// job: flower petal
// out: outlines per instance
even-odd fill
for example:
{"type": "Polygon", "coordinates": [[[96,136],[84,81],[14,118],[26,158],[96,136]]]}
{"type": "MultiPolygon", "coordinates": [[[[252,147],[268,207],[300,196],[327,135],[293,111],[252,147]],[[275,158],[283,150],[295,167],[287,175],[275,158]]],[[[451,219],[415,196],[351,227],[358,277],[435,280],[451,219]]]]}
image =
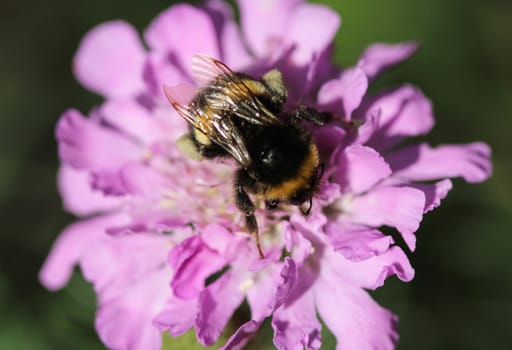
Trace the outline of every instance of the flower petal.
{"type": "Polygon", "coordinates": [[[99,112],[103,120],[124,133],[133,137],[144,144],[149,144],[158,140],[159,138],[164,136],[162,130],[155,119],[148,110],[134,100],[124,99],[120,100],[110,100],[103,104],[99,112]]]}
{"type": "Polygon", "coordinates": [[[227,271],[217,280],[201,292],[199,299],[199,311],[195,323],[198,340],[204,345],[211,345],[215,343],[234,312],[243,301],[245,294],[241,286],[245,278],[244,273],[237,273],[233,271],[227,271]]]}
{"type": "Polygon", "coordinates": [[[154,199],[155,201],[162,198],[165,187],[166,180],[161,172],[159,172],[154,168],[138,163],[131,163],[122,167],[119,174],[123,187],[127,193],[144,196],[144,197],[154,199]]]}
{"type": "MultiPolygon", "coordinates": [[[[130,292],[131,287],[135,287],[139,284],[144,284],[146,279],[155,274],[159,274],[162,269],[166,268],[166,254],[169,246],[172,242],[169,236],[159,235],[151,233],[143,233],[136,235],[127,235],[120,239],[104,233],[111,227],[127,223],[128,219],[126,214],[123,221],[115,222],[108,226],[100,237],[83,255],[80,261],[80,266],[85,279],[94,284],[94,288],[98,295],[98,299],[100,304],[125,295],[130,292]]],[[[168,292],[168,282],[171,271],[167,270],[167,278],[163,281],[162,289],[168,292]]]]}
{"type": "Polygon", "coordinates": [[[253,52],[259,57],[270,57],[273,51],[283,44],[283,39],[284,33],[287,33],[287,27],[289,23],[289,17],[295,7],[304,0],[278,0],[280,1],[266,0],[255,1],[253,0],[239,0],[237,1],[240,12],[240,18],[241,26],[247,42],[253,52]]]}
{"type": "Polygon", "coordinates": [[[251,308],[251,315],[254,320],[262,320],[266,317],[270,316],[286,299],[296,283],[297,277],[297,268],[293,259],[287,257],[281,265],[274,264],[258,274],[258,283],[247,291],[248,302],[251,308]]]}
{"type": "Polygon", "coordinates": [[[352,113],[360,104],[367,91],[368,85],[368,80],[363,70],[358,67],[352,68],[342,72],[339,78],[328,81],[320,88],[318,95],[318,103],[322,110],[330,111],[340,118],[344,120],[350,121],[352,117],[352,113]]]}
{"type": "Polygon", "coordinates": [[[389,150],[407,137],[422,135],[428,133],[432,128],[434,124],[434,119],[431,102],[419,89],[408,85],[381,94],[366,101],[362,109],[367,116],[378,114],[378,125],[368,143],[371,146],[380,151],[389,150]]]}
{"type": "Polygon", "coordinates": [[[326,125],[313,129],[312,131],[317,147],[319,151],[320,155],[327,157],[333,154],[335,149],[341,145],[346,135],[346,131],[342,128],[338,126],[332,125],[326,125]]]}
{"type": "Polygon", "coordinates": [[[302,267],[298,273],[299,278],[295,287],[291,294],[283,305],[273,313],[272,326],[274,330],[274,343],[277,348],[281,350],[288,349],[319,349],[321,345],[321,325],[316,316],[315,304],[312,292],[310,288],[312,282],[315,278],[313,272],[306,267],[302,267]]]}
{"type": "Polygon", "coordinates": [[[222,61],[235,71],[240,71],[251,64],[252,59],[245,46],[241,33],[237,24],[234,19],[233,12],[231,8],[223,0],[210,0],[205,3],[203,8],[208,12],[212,19],[219,37],[218,39],[220,46],[222,61]]]}
{"type": "Polygon", "coordinates": [[[354,193],[361,193],[368,190],[382,180],[391,175],[391,169],[384,159],[380,156],[378,152],[369,147],[358,145],[352,145],[340,150],[334,156],[334,161],[338,166],[333,174],[332,179],[341,186],[342,191],[354,193]]]}
{"type": "Polygon", "coordinates": [[[106,196],[99,191],[94,191],[91,186],[91,174],[85,171],[81,171],[64,164],[59,168],[58,179],[58,183],[59,191],[63,201],[64,207],[68,211],[78,216],[86,216],[110,211],[118,207],[121,203],[117,198],[106,196]]]}
{"type": "Polygon", "coordinates": [[[381,254],[352,265],[345,272],[345,277],[351,276],[351,284],[374,290],[384,285],[385,280],[390,276],[395,275],[401,280],[407,282],[411,281],[414,277],[415,273],[407,257],[399,246],[393,246],[381,254]]]}
{"type": "Polygon", "coordinates": [[[392,237],[384,235],[379,230],[364,226],[347,224],[340,222],[329,222],[327,226],[326,231],[331,240],[332,245],[335,250],[343,255],[347,259],[356,262],[362,261],[381,254],[385,252],[393,242],[392,237]]]}
{"type": "Polygon", "coordinates": [[[292,54],[292,60],[296,65],[301,66],[308,64],[312,59],[315,54],[319,54],[325,50],[332,42],[341,22],[339,15],[328,7],[322,5],[303,3],[296,7],[292,13],[291,21],[286,28],[286,40],[293,45],[295,45],[295,49],[292,54]]]}
{"type": "Polygon", "coordinates": [[[188,80],[187,76],[172,60],[168,53],[157,51],[153,51],[148,56],[145,63],[144,72],[144,78],[148,86],[149,93],[153,96],[165,101],[165,97],[161,88],[166,84],[172,86],[188,80]]]}
{"type": "Polygon", "coordinates": [[[459,145],[444,145],[433,148],[426,144],[416,144],[391,153],[385,157],[396,175],[405,178],[416,181],[425,181],[453,177],[461,177],[469,183],[475,183],[485,181],[492,173],[492,165],[490,161],[490,149],[488,145],[484,143],[476,142],[474,143],[459,145]]]}
{"type": "Polygon", "coordinates": [[[173,248],[169,254],[169,262],[175,273],[171,283],[174,294],[178,297],[184,299],[191,299],[196,298],[205,287],[205,282],[208,277],[218,271],[220,271],[227,261],[206,245],[199,236],[193,236],[173,248]]]}
{"type": "Polygon", "coordinates": [[[161,333],[153,323],[153,319],[164,306],[169,294],[168,282],[171,272],[165,263],[167,247],[170,242],[169,236],[163,236],[151,234],[125,236],[121,240],[105,235],[85,254],[81,260],[82,271],[86,279],[94,284],[99,306],[95,324],[98,334],[108,348],[123,349],[159,349],[161,344],[161,333]]]}
{"type": "Polygon", "coordinates": [[[258,330],[263,322],[259,322],[254,320],[252,320],[245,323],[237,329],[237,331],[231,336],[226,344],[219,349],[221,350],[238,350],[242,349],[246,344],[258,330]]]}
{"type": "Polygon", "coordinates": [[[171,296],[167,301],[164,307],[154,318],[153,322],[160,331],[169,331],[170,336],[178,336],[183,334],[191,328],[193,327],[198,310],[198,299],[193,299],[187,300],[176,298],[175,296],[171,296]]]}
{"type": "Polygon", "coordinates": [[[148,200],[152,200],[156,205],[163,200],[165,188],[166,178],[154,168],[139,162],[131,162],[120,167],[120,169],[113,171],[101,171],[93,173],[93,181],[92,183],[94,188],[102,191],[107,195],[126,195],[128,194],[142,196],[148,200]]]}
{"type": "Polygon", "coordinates": [[[92,91],[110,97],[134,96],[144,90],[143,71],[145,52],[136,30],[128,23],[121,21],[113,21],[99,25],[86,34],[82,41],[73,61],[73,68],[76,78],[86,87],[92,91]]]}
{"type": "Polygon", "coordinates": [[[423,212],[425,205],[425,196],[423,192],[415,188],[407,187],[383,187],[373,190],[364,195],[354,198],[352,202],[349,206],[347,214],[352,222],[377,227],[384,225],[396,227],[403,237],[405,242],[412,252],[415,248],[416,237],[413,233],[417,230],[422,219],[423,212]]]}
{"type": "Polygon", "coordinates": [[[60,235],[55,242],[50,253],[43,265],[39,274],[39,278],[42,284],[47,288],[53,290],[62,288],[68,281],[71,276],[74,267],[82,257],[84,253],[102,236],[106,235],[105,231],[108,226],[123,222],[127,219],[122,214],[116,215],[101,216],[77,222],[67,227],[60,235]]]}
{"type": "Polygon", "coordinates": [[[280,307],[294,286],[297,276],[297,271],[296,266],[293,260],[287,257],[281,267],[276,264],[270,265],[265,269],[243,281],[239,288],[243,291],[247,290],[247,299],[251,309],[251,320],[240,326],[221,349],[241,349],[249,341],[259,328],[266,317],[270,316],[276,309],[280,307]]]}
{"type": "Polygon", "coordinates": [[[433,184],[412,184],[411,186],[420,190],[424,192],[426,198],[424,212],[428,212],[434,209],[439,206],[441,201],[446,197],[448,193],[452,188],[452,183],[449,179],[445,179],[433,184]]]}
{"type": "Polygon", "coordinates": [[[62,161],[78,169],[86,169],[97,170],[114,169],[127,162],[134,160],[140,156],[139,147],[124,137],[110,129],[100,126],[91,119],[86,119],[77,111],[72,109],[63,113],[56,127],[56,136],[59,143],[59,155],[62,161]]]}
{"type": "Polygon", "coordinates": [[[364,290],[345,285],[340,289],[341,281],[335,275],[322,277],[314,288],[314,298],[320,316],[337,340],[336,349],[351,350],[393,350],[399,337],[396,329],[397,317],[387,310],[379,306],[364,290]]]}
{"type": "Polygon", "coordinates": [[[167,295],[169,293],[167,284],[169,273],[165,269],[148,276],[138,283],[134,283],[130,284],[123,295],[100,304],[97,314],[95,324],[96,329],[101,339],[108,348],[115,349],[146,350],[161,350],[161,334],[159,330],[153,323],[153,318],[163,306],[167,295]]]}
{"type": "Polygon", "coordinates": [[[395,44],[377,43],[370,46],[364,51],[358,62],[358,66],[362,68],[370,79],[373,79],[381,73],[382,71],[407,59],[418,50],[418,44],[415,42],[402,42],[404,43],[395,44]]]}
{"type": "Polygon", "coordinates": [[[145,32],[144,36],[148,44],[153,50],[165,52],[174,56],[180,68],[191,76],[191,59],[194,54],[201,53],[209,55],[218,58],[220,57],[219,45],[215,27],[209,15],[202,9],[186,4],[178,4],[170,7],[155,18],[145,32]]]}
{"type": "Polygon", "coordinates": [[[314,248],[310,241],[306,238],[290,224],[287,224],[284,229],[284,234],[286,246],[286,250],[291,253],[293,260],[299,264],[302,264],[306,258],[314,252],[314,248]]]}

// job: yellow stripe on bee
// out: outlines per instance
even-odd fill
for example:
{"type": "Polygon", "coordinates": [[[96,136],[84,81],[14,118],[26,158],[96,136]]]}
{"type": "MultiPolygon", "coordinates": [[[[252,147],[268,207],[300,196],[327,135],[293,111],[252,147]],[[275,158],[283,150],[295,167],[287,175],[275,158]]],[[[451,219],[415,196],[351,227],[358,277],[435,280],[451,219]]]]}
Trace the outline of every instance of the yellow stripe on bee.
{"type": "Polygon", "coordinates": [[[293,196],[298,190],[306,188],[311,178],[319,163],[318,151],[314,143],[310,143],[308,155],[299,169],[297,174],[294,177],[268,189],[264,194],[265,197],[271,199],[277,199],[286,200],[293,196]]]}

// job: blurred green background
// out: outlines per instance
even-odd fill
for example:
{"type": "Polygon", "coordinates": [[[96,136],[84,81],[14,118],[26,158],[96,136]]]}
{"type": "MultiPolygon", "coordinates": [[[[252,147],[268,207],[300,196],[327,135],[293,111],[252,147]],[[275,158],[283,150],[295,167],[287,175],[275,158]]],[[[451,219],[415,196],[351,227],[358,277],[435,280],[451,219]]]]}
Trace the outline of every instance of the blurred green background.
{"type": "MultiPolygon", "coordinates": [[[[494,176],[484,184],[470,185],[456,179],[454,189],[440,208],[426,216],[418,233],[418,248],[412,259],[417,277],[408,285],[392,279],[374,294],[378,301],[399,315],[401,338],[398,349],[496,349],[512,349],[512,269],[511,265],[512,235],[512,40],[512,2],[503,0],[433,0],[427,1],[391,0],[318,1],[332,6],[342,15],[343,23],[337,38],[336,61],[346,65],[353,63],[366,45],[376,41],[394,42],[415,39],[422,43],[422,49],[414,58],[379,80],[379,86],[389,86],[408,81],[422,88],[433,101],[437,120],[436,127],[428,139],[432,144],[469,142],[481,139],[493,147],[494,176]]],[[[2,1],[0,5],[0,212],[2,225],[0,251],[0,349],[103,349],[93,330],[95,303],[90,288],[77,273],[68,287],[58,293],[49,293],[38,284],[37,273],[53,241],[63,227],[74,219],[62,211],[55,184],[55,176],[58,164],[53,130],[59,114],[71,105],[85,112],[101,100],[79,86],[71,74],[71,59],[83,34],[98,23],[123,17],[142,31],[152,18],[172,3],[164,0],[141,1],[61,0],[36,1],[20,0],[14,2],[2,1]]],[[[328,336],[323,348],[332,349],[332,339],[328,336]]]]}

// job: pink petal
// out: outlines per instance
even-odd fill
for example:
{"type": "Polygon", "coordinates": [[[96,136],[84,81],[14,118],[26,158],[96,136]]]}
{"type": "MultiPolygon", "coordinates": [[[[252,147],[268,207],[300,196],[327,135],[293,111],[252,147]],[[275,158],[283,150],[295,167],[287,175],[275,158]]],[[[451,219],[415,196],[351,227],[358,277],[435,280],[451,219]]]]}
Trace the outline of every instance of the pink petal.
{"type": "Polygon", "coordinates": [[[246,240],[240,237],[236,237],[223,226],[216,224],[210,224],[203,229],[202,236],[203,241],[206,246],[215,251],[229,261],[235,260],[243,251],[244,247],[241,247],[241,243],[245,243],[246,240]]]}
{"type": "Polygon", "coordinates": [[[326,231],[331,240],[332,245],[335,250],[343,255],[347,259],[356,262],[362,261],[381,254],[385,252],[393,242],[392,237],[382,234],[379,230],[370,228],[365,226],[355,225],[348,225],[341,222],[329,222],[326,231]]]}
{"type": "MultiPolygon", "coordinates": [[[[93,284],[100,303],[107,302],[131,292],[131,287],[146,283],[146,279],[165,268],[168,276],[161,284],[162,289],[169,292],[168,284],[170,273],[166,264],[166,257],[169,245],[173,243],[168,236],[158,235],[151,233],[143,233],[136,235],[130,235],[119,238],[104,233],[81,258],[80,265],[85,279],[93,284]]],[[[124,220],[109,225],[105,231],[112,227],[129,223],[128,218],[124,216],[124,220]]]]}
{"type": "Polygon", "coordinates": [[[275,264],[270,266],[265,270],[259,273],[257,283],[247,291],[247,297],[251,309],[252,320],[262,321],[266,317],[270,316],[286,299],[292,289],[295,285],[297,278],[297,267],[293,259],[287,257],[280,266],[275,264]]]}
{"type": "Polygon", "coordinates": [[[368,190],[382,180],[388,177],[391,173],[391,169],[384,159],[373,149],[369,147],[358,145],[353,145],[340,150],[334,157],[334,162],[338,165],[332,177],[333,181],[337,182],[341,187],[342,191],[356,193],[361,193],[368,190]]]}
{"type": "Polygon", "coordinates": [[[252,63],[252,59],[247,50],[237,23],[235,22],[233,12],[230,6],[223,1],[219,0],[210,0],[205,3],[204,8],[211,16],[219,36],[219,43],[220,45],[222,61],[235,71],[239,71],[248,66],[252,63]]]}
{"type": "Polygon", "coordinates": [[[193,327],[198,310],[198,303],[197,299],[186,300],[177,298],[175,296],[171,296],[167,301],[164,307],[154,318],[153,322],[160,331],[169,331],[170,336],[178,336],[183,334],[191,328],[193,327]]]}
{"type": "Polygon", "coordinates": [[[245,323],[237,329],[237,331],[231,336],[226,344],[218,350],[238,350],[243,349],[247,342],[251,339],[261,326],[262,322],[252,320],[245,323]]]}
{"type": "Polygon", "coordinates": [[[286,250],[291,253],[293,260],[299,264],[301,264],[313,253],[315,249],[310,241],[304,237],[301,233],[294,228],[293,225],[288,224],[284,229],[284,235],[286,246],[286,250]]]}
{"type": "Polygon", "coordinates": [[[124,236],[122,240],[105,235],[81,258],[81,265],[85,278],[93,283],[98,296],[99,307],[95,323],[98,334],[107,347],[118,349],[159,349],[161,338],[160,332],[153,323],[153,319],[162,309],[170,294],[168,283],[171,272],[165,262],[166,254],[170,241],[168,236],[149,234],[124,236]]]}
{"type": "Polygon", "coordinates": [[[434,209],[439,206],[441,201],[446,197],[448,193],[452,188],[452,183],[449,179],[445,179],[433,184],[412,184],[411,186],[420,190],[424,192],[426,200],[425,204],[424,213],[428,212],[434,209]]]}
{"type": "Polygon", "coordinates": [[[172,232],[173,238],[180,234],[180,239],[190,236],[184,232],[188,231],[184,229],[189,221],[182,217],[174,217],[164,210],[160,210],[152,210],[147,213],[132,215],[130,222],[124,225],[110,227],[106,230],[106,234],[119,238],[123,236],[135,234],[153,234],[157,233],[162,234],[168,234],[172,232]]]}
{"type": "Polygon", "coordinates": [[[379,113],[379,125],[369,141],[369,145],[379,150],[389,150],[401,141],[408,137],[422,135],[428,133],[432,128],[434,124],[434,119],[431,102],[421,91],[414,87],[406,85],[390,92],[386,92],[378,96],[373,98],[369,104],[365,106],[368,114],[375,114],[378,109],[379,113]]]}
{"type": "Polygon", "coordinates": [[[234,312],[243,301],[245,294],[240,286],[241,286],[245,277],[244,274],[227,271],[216,281],[201,292],[199,300],[199,311],[195,323],[198,340],[204,345],[211,345],[215,343],[234,312]]]}
{"type": "Polygon", "coordinates": [[[108,226],[126,221],[125,215],[108,215],[77,222],[67,227],[60,235],[55,242],[50,253],[42,267],[39,276],[41,283],[47,288],[53,290],[62,288],[68,281],[71,276],[74,267],[88,250],[103,236],[106,236],[105,231],[108,226]]]}
{"type": "Polygon", "coordinates": [[[383,252],[370,258],[360,261],[349,260],[330,247],[326,247],[323,252],[320,275],[326,280],[331,279],[340,283],[340,285],[358,287],[358,288],[375,289],[383,285],[385,281],[389,276],[396,275],[400,280],[408,282],[412,280],[414,276],[414,271],[407,257],[401,248],[397,246],[392,246],[383,252]]]}
{"type": "Polygon", "coordinates": [[[143,196],[147,198],[154,198],[156,201],[162,197],[166,180],[161,172],[157,171],[156,169],[149,166],[146,166],[140,163],[131,163],[122,167],[119,174],[123,187],[127,193],[143,196]]]}
{"type": "Polygon", "coordinates": [[[76,78],[88,89],[108,97],[132,96],[144,91],[143,70],[145,51],[135,29],[128,23],[121,21],[111,21],[98,26],[86,34],[82,41],[73,61],[73,67],[76,78]]]}
{"type": "Polygon", "coordinates": [[[145,32],[145,38],[151,48],[155,50],[169,53],[174,55],[182,69],[190,74],[191,59],[194,54],[201,53],[209,55],[218,58],[220,57],[219,45],[214,25],[209,15],[203,10],[187,4],[178,4],[172,6],[156,17],[145,32]]]}
{"type": "Polygon", "coordinates": [[[93,187],[104,192],[106,195],[124,195],[129,194],[142,196],[155,202],[161,201],[164,196],[164,188],[168,181],[162,174],[154,168],[139,162],[131,162],[120,167],[120,169],[113,171],[101,171],[93,173],[93,187]]]}
{"type": "Polygon", "coordinates": [[[109,349],[149,350],[160,350],[162,341],[161,333],[157,327],[153,324],[153,319],[163,306],[166,298],[169,293],[167,284],[169,272],[164,270],[160,271],[144,277],[143,281],[128,285],[123,295],[100,304],[97,314],[95,324],[96,329],[101,339],[109,349]]]}
{"type": "Polygon", "coordinates": [[[360,104],[364,95],[366,94],[368,86],[368,80],[363,70],[358,67],[355,67],[350,69],[343,71],[339,78],[326,82],[321,88],[318,94],[318,104],[320,105],[320,109],[332,112],[333,113],[340,118],[345,120],[350,121],[352,117],[352,113],[360,104]]]}
{"type": "Polygon", "coordinates": [[[373,190],[364,195],[354,198],[352,203],[348,204],[349,208],[347,214],[352,222],[366,225],[374,227],[378,227],[384,225],[395,227],[402,235],[409,248],[414,251],[416,239],[413,233],[417,230],[422,219],[423,212],[425,205],[425,196],[423,192],[417,189],[409,187],[382,187],[373,190]]]}
{"type": "Polygon", "coordinates": [[[341,22],[339,15],[328,7],[317,4],[309,4],[306,3],[298,5],[294,10],[289,24],[286,28],[286,40],[290,43],[296,45],[296,49],[292,52],[292,59],[296,65],[302,66],[310,62],[314,54],[319,54],[325,50],[332,42],[341,22]]]}
{"type": "Polygon", "coordinates": [[[357,65],[362,68],[370,79],[373,79],[377,76],[384,70],[405,60],[415,53],[418,48],[418,44],[415,42],[406,42],[398,44],[391,44],[379,43],[369,46],[363,53],[357,65]]]}
{"type": "Polygon", "coordinates": [[[169,262],[175,273],[173,280],[172,278],[171,286],[175,295],[180,298],[185,299],[192,299],[198,296],[201,291],[205,288],[205,280],[214,273],[220,271],[225,264],[226,260],[204,244],[199,236],[193,236],[180,244],[173,248],[169,254],[169,262]]]}
{"type": "Polygon", "coordinates": [[[114,169],[127,162],[137,159],[140,155],[140,150],[136,145],[120,134],[97,124],[91,119],[84,118],[78,111],[72,109],[63,113],[56,127],[56,136],[59,143],[59,155],[62,161],[78,169],[88,169],[95,170],[114,169]]]}
{"type": "Polygon", "coordinates": [[[414,270],[402,249],[397,246],[393,246],[381,254],[357,263],[351,265],[345,272],[345,277],[351,276],[351,283],[365,288],[374,290],[384,285],[385,280],[390,276],[395,275],[401,280],[407,282],[411,281],[414,277],[414,270]]]}
{"type": "Polygon", "coordinates": [[[319,349],[321,346],[321,325],[316,316],[316,313],[313,294],[310,287],[314,278],[314,273],[303,268],[298,272],[299,279],[291,295],[287,298],[286,303],[273,313],[272,326],[274,330],[274,343],[277,348],[281,350],[288,349],[319,349]]]}
{"type": "Polygon", "coordinates": [[[160,127],[148,110],[134,100],[122,99],[124,100],[110,100],[103,104],[99,112],[102,118],[117,129],[135,138],[145,144],[149,144],[156,141],[164,135],[160,127]]]}
{"type": "Polygon", "coordinates": [[[303,2],[302,0],[283,0],[279,1],[265,0],[256,1],[252,0],[237,0],[240,11],[240,16],[241,26],[247,42],[251,50],[259,57],[267,57],[271,56],[272,52],[281,47],[284,42],[283,36],[286,35],[289,23],[289,19],[292,12],[297,5],[303,2]]]}
{"type": "Polygon", "coordinates": [[[108,197],[98,191],[94,191],[91,186],[91,176],[89,172],[77,170],[67,165],[63,164],[60,169],[58,175],[58,183],[59,191],[63,201],[64,207],[66,210],[78,216],[86,216],[110,211],[118,207],[121,203],[116,197],[108,197]]]}
{"type": "Polygon", "coordinates": [[[297,269],[294,261],[287,257],[284,262],[280,267],[276,264],[271,265],[257,275],[257,283],[250,285],[255,280],[250,277],[241,286],[247,285],[247,299],[251,309],[251,320],[241,326],[230,338],[222,349],[241,349],[260,327],[266,317],[270,316],[285,301],[295,284],[297,277],[297,269]]]}
{"type": "Polygon", "coordinates": [[[399,335],[396,330],[397,317],[387,310],[381,307],[363,290],[358,287],[346,286],[340,289],[340,280],[335,275],[322,277],[315,286],[314,295],[316,306],[320,316],[337,340],[336,349],[351,350],[394,350],[399,335]]]}
{"type": "Polygon", "coordinates": [[[102,171],[94,172],[92,175],[92,179],[91,184],[94,190],[102,192],[105,196],[113,197],[114,196],[121,196],[127,193],[120,176],[119,171],[115,170],[104,170],[102,171]]]}
{"type": "Polygon", "coordinates": [[[182,72],[165,52],[154,51],[149,54],[145,63],[144,73],[144,77],[151,94],[163,100],[166,99],[162,91],[162,86],[166,84],[171,86],[188,80],[189,78],[182,72]]]}
{"type": "Polygon", "coordinates": [[[312,132],[318,149],[320,154],[326,156],[326,157],[332,155],[335,149],[339,147],[343,142],[346,135],[346,131],[342,128],[338,126],[329,124],[313,129],[312,132]]]}
{"type": "Polygon", "coordinates": [[[379,128],[381,123],[380,118],[382,111],[380,108],[376,108],[369,111],[365,114],[363,118],[360,118],[360,113],[358,109],[357,113],[358,112],[356,117],[358,122],[363,122],[357,129],[357,133],[355,143],[360,144],[367,144],[370,139],[379,128]]]}
{"type": "Polygon", "coordinates": [[[444,145],[433,148],[426,144],[420,144],[412,145],[389,154],[386,159],[397,176],[417,181],[422,181],[453,177],[461,177],[470,183],[482,182],[491,176],[492,172],[492,165],[490,161],[490,157],[491,151],[488,145],[484,143],[477,142],[473,143],[460,145],[444,145]]]}

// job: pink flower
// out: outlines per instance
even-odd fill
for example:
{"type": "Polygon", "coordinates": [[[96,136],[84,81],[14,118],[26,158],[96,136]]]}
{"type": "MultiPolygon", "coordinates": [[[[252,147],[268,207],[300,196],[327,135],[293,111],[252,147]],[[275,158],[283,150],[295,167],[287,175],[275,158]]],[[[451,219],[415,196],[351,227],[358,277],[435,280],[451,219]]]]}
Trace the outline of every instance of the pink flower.
{"type": "Polygon", "coordinates": [[[470,182],[483,182],[490,174],[489,148],[483,143],[431,147],[424,143],[402,146],[405,139],[428,133],[434,124],[431,103],[417,88],[406,85],[371,97],[367,93],[368,84],[385,69],[409,57],[417,47],[413,42],[397,45],[377,44],[367,49],[355,67],[341,70],[330,64],[331,43],[340,23],[338,15],[325,7],[297,0],[265,1],[239,0],[241,28],[236,25],[230,8],[221,0],[210,0],[201,7],[177,4],[160,14],[143,34],[149,50],[145,49],[135,30],[127,22],[109,22],[92,29],[84,38],[73,61],[74,74],[83,86],[105,97],[105,101],[86,116],[73,109],[64,112],[55,129],[62,163],[58,179],[65,208],[81,218],[61,233],[41,271],[40,280],[49,289],[63,288],[77,263],[96,291],[98,303],[96,330],[107,347],[115,349],[160,349],[163,331],[175,337],[194,327],[200,344],[213,345],[238,306],[247,299],[252,319],[240,327],[223,347],[227,349],[241,349],[267,317],[271,317],[277,349],[319,349],[321,344],[321,326],[317,313],[338,340],[338,349],[393,349],[398,338],[397,317],[374,302],[365,290],[382,286],[387,277],[394,274],[406,282],[415,275],[401,246],[379,230],[381,226],[395,227],[411,251],[415,249],[415,233],[424,214],[438,206],[452,186],[450,177],[461,177],[470,182]],[[283,208],[271,215],[261,206],[256,211],[266,259],[259,259],[252,237],[246,231],[243,220],[232,199],[233,162],[195,161],[181,154],[175,143],[187,129],[187,125],[167,103],[161,86],[192,81],[190,59],[196,52],[215,56],[232,68],[256,76],[276,67],[282,71],[289,94],[288,109],[303,103],[332,114],[332,120],[324,126],[311,129],[326,167],[320,191],[315,197],[311,216],[305,217],[294,208],[283,208]]]}

